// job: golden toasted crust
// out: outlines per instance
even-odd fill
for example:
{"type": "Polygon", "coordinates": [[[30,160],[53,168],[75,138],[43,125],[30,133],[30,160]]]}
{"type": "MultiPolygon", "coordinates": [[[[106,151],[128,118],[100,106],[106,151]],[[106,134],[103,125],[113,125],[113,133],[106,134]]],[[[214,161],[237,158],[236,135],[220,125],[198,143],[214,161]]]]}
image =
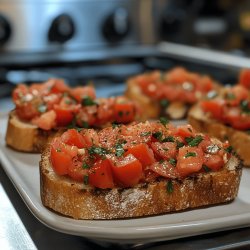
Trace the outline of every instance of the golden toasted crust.
{"type": "Polygon", "coordinates": [[[201,173],[183,180],[172,180],[173,190],[172,194],[167,191],[167,180],[162,180],[147,184],[142,184],[132,188],[115,188],[107,190],[88,188],[84,187],[82,183],[76,182],[67,177],[57,175],[53,170],[50,163],[49,152],[49,147],[42,155],[40,163],[40,188],[42,204],[49,208],[64,215],[78,219],[103,219],[132,218],[144,216],[155,215],[187,209],[227,202],[231,201],[237,196],[242,170],[241,162],[237,157],[233,156],[222,170],[218,172],[205,173],[201,173]]]}
{"type": "Polygon", "coordinates": [[[246,133],[242,131],[234,129],[219,122],[213,119],[209,118],[207,114],[205,114],[198,104],[193,106],[191,110],[189,111],[188,116],[188,122],[198,131],[202,132],[207,133],[212,136],[216,137],[221,140],[228,140],[229,142],[242,160],[245,166],[250,167],[250,156],[249,152],[250,144],[250,136],[246,133]]]}
{"type": "Polygon", "coordinates": [[[47,131],[40,129],[36,126],[31,124],[32,123],[22,121],[18,118],[14,110],[10,112],[8,122],[6,135],[5,139],[7,145],[16,150],[26,152],[37,153],[42,152],[42,151],[45,147],[46,143],[50,140],[49,139],[55,135],[56,131],[47,131]]]}

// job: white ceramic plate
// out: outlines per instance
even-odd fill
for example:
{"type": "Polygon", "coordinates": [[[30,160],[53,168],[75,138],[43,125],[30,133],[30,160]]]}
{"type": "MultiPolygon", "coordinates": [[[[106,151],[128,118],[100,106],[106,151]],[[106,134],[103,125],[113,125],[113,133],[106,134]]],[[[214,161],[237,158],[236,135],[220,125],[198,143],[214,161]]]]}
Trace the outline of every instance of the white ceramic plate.
{"type": "Polygon", "coordinates": [[[94,221],[84,220],[75,220],[61,216],[45,208],[42,204],[40,198],[39,176],[38,165],[40,156],[36,154],[29,154],[16,152],[6,147],[5,148],[4,137],[7,121],[7,117],[0,117],[0,158],[3,166],[7,174],[13,183],[26,204],[34,215],[44,224],[54,229],[65,233],[87,237],[94,240],[117,243],[146,243],[195,235],[235,228],[250,226],[250,170],[244,168],[239,194],[236,200],[229,204],[200,209],[172,214],[135,219],[119,220],[98,220],[94,221]]]}

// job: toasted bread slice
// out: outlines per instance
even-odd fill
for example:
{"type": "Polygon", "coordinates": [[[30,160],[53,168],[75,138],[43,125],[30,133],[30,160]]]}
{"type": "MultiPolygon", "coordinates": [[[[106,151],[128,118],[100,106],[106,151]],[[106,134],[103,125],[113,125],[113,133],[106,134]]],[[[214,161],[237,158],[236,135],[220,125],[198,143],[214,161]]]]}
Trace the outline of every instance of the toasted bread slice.
{"type": "Polygon", "coordinates": [[[214,119],[210,118],[207,114],[204,113],[199,104],[197,104],[191,108],[188,114],[188,122],[198,131],[202,132],[207,133],[212,136],[216,137],[221,140],[228,140],[230,144],[234,149],[243,161],[244,166],[250,167],[250,156],[249,152],[250,144],[250,136],[246,132],[235,129],[229,126],[227,126],[214,119]]]}
{"type": "Polygon", "coordinates": [[[32,123],[22,121],[18,118],[14,110],[13,112],[10,112],[8,122],[6,135],[5,140],[6,140],[6,144],[12,148],[19,151],[37,153],[42,152],[46,144],[58,131],[51,130],[47,131],[40,129],[35,125],[30,124],[32,123]]]}
{"type": "Polygon", "coordinates": [[[163,179],[149,183],[140,184],[132,188],[124,188],[102,189],[91,188],[64,176],[60,176],[55,173],[51,166],[50,157],[50,150],[48,147],[42,155],[40,163],[40,187],[42,204],[49,208],[64,215],[78,219],[115,219],[132,218],[144,216],[155,215],[199,207],[212,205],[231,201],[237,196],[242,170],[241,162],[236,156],[232,156],[223,168],[219,172],[199,173],[184,179],[171,180],[172,193],[167,190],[167,186],[169,182],[167,179],[163,179]]]}

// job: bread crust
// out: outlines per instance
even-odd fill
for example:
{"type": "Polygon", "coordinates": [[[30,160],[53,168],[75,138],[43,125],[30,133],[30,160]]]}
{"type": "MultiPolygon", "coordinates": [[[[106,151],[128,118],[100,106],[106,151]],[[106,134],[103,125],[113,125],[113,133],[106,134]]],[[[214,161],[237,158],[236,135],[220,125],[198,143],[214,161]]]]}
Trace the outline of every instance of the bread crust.
{"type": "Polygon", "coordinates": [[[51,130],[47,131],[40,129],[36,126],[31,124],[32,123],[21,121],[17,116],[15,110],[14,110],[9,113],[9,115],[5,140],[7,145],[12,148],[16,150],[24,152],[37,153],[41,153],[45,147],[47,143],[58,131],[51,130]]]}
{"type": "Polygon", "coordinates": [[[208,115],[204,113],[199,104],[197,104],[191,108],[188,114],[188,121],[196,130],[201,132],[206,133],[219,139],[223,141],[228,140],[230,144],[234,149],[243,161],[244,166],[250,167],[250,156],[249,152],[250,146],[250,136],[244,132],[225,125],[212,118],[208,117],[208,115]]]}
{"type": "Polygon", "coordinates": [[[57,175],[52,169],[49,156],[50,152],[48,147],[42,154],[40,165],[40,186],[41,198],[43,205],[61,214],[78,219],[117,219],[132,218],[152,215],[156,215],[204,206],[212,205],[231,201],[237,196],[242,170],[242,166],[240,161],[237,157],[233,156],[220,172],[201,173],[181,180],[172,180],[173,192],[169,193],[166,186],[169,180],[161,180],[150,183],[141,184],[132,188],[116,188],[105,190],[84,187],[82,183],[77,182],[67,177],[57,175]]]}

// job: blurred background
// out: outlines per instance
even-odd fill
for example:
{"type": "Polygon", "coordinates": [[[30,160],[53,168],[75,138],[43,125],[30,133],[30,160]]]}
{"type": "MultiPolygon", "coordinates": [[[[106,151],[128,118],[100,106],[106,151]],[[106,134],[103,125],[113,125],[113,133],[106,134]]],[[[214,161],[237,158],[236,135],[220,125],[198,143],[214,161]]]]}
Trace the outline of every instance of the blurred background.
{"type": "Polygon", "coordinates": [[[15,84],[22,82],[28,83],[44,81],[51,77],[58,77],[63,78],[71,85],[85,84],[90,80],[95,82],[100,95],[112,95],[121,93],[124,80],[128,77],[147,70],[158,69],[165,70],[177,65],[182,65],[192,70],[208,73],[224,83],[236,81],[237,70],[244,65],[244,60],[237,63],[234,57],[224,58],[225,54],[215,54],[212,59],[207,56],[207,49],[211,49],[246,59],[250,52],[250,2],[242,0],[212,0],[208,1],[202,0],[0,0],[0,97],[9,96],[15,84]]]}

